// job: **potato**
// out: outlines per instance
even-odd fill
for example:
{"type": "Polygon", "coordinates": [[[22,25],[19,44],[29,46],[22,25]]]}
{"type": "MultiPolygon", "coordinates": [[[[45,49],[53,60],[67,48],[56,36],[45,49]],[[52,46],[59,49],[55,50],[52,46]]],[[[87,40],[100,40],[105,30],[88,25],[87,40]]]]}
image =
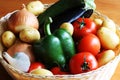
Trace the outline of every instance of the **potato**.
{"type": "Polygon", "coordinates": [[[98,30],[102,25],[103,21],[103,20],[98,18],[94,18],[96,19],[92,20],[96,23],[97,27],[98,30]]]}
{"type": "Polygon", "coordinates": [[[13,32],[9,31],[5,31],[2,35],[2,41],[4,46],[8,48],[13,45],[16,39],[16,37],[13,32]]]}
{"type": "Polygon", "coordinates": [[[28,11],[33,13],[33,14],[37,16],[41,13],[44,12],[44,6],[42,2],[37,0],[36,1],[32,1],[28,3],[26,7],[28,11]]]}
{"type": "Polygon", "coordinates": [[[118,45],[120,40],[119,41],[119,37],[116,33],[105,27],[101,27],[98,31],[97,34],[101,42],[102,47],[104,47],[106,49],[115,49],[117,45],[118,45]]]}
{"type": "Polygon", "coordinates": [[[112,60],[115,56],[115,52],[112,50],[106,50],[101,52],[97,55],[98,65],[99,67],[107,63],[112,60]]]}
{"type": "Polygon", "coordinates": [[[40,34],[38,30],[33,28],[26,28],[22,30],[19,34],[20,39],[25,42],[31,43],[35,41],[40,39],[40,34]]]}
{"type": "Polygon", "coordinates": [[[107,27],[108,28],[114,32],[116,32],[116,26],[113,20],[109,19],[105,19],[107,20],[104,20],[102,25],[103,27],[107,27]]]}
{"type": "Polygon", "coordinates": [[[61,28],[65,29],[69,34],[70,32],[70,35],[72,35],[74,30],[73,25],[71,23],[65,22],[61,24],[60,27],[61,28]]]}
{"type": "Polygon", "coordinates": [[[53,76],[53,73],[49,70],[41,68],[38,68],[33,70],[29,73],[34,74],[44,76],[53,76]]]}

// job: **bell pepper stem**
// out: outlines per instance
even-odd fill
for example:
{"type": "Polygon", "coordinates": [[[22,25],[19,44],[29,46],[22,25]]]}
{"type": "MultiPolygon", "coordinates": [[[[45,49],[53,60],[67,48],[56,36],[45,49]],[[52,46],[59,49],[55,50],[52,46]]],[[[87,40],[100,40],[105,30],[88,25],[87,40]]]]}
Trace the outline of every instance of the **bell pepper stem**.
{"type": "Polygon", "coordinates": [[[52,18],[50,17],[49,16],[46,20],[45,24],[44,25],[44,29],[45,35],[51,35],[50,27],[50,23],[52,23],[52,18]]]}

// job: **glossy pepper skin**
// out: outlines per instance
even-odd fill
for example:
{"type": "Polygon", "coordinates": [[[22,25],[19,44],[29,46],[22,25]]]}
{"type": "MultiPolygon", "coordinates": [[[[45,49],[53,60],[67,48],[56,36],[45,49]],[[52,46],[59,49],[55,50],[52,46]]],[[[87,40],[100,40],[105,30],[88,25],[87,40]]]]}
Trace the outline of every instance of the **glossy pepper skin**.
{"type": "Polygon", "coordinates": [[[69,63],[69,61],[71,58],[75,53],[75,48],[73,39],[69,33],[64,30],[65,29],[59,28],[61,29],[57,29],[53,34],[55,37],[56,35],[57,39],[58,37],[61,43],[63,52],[66,59],[66,62],[69,63]]]}
{"type": "MultiPolygon", "coordinates": [[[[46,62],[44,63],[49,65],[47,66],[51,66],[51,67],[55,65],[53,64],[56,64],[62,68],[64,68],[66,64],[67,63],[68,63],[70,59],[75,53],[75,49],[73,40],[71,36],[68,32],[63,29],[60,28],[53,32],[55,33],[51,34],[50,29],[50,24],[46,24],[48,25],[44,26],[45,28],[45,32],[46,36],[41,40],[37,42],[33,45],[33,50],[34,48],[33,52],[34,50],[36,55],[37,53],[37,57],[40,58],[42,58],[40,59],[44,61],[42,62],[46,62]]],[[[49,21],[51,19],[50,17],[49,21]]]]}
{"type": "Polygon", "coordinates": [[[51,67],[55,65],[57,65],[63,68],[64,68],[66,62],[63,52],[61,43],[59,39],[60,38],[58,38],[52,34],[51,35],[50,28],[50,23],[52,22],[50,17],[46,22],[44,27],[45,31],[45,37],[41,40],[38,41],[33,44],[33,50],[37,59],[40,59],[47,67],[51,67]]]}

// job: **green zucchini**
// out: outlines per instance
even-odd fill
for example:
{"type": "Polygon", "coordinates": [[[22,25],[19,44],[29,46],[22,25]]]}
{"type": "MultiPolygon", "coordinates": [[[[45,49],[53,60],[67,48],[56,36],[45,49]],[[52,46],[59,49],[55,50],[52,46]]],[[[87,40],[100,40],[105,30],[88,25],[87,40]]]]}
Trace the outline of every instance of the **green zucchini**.
{"type": "Polygon", "coordinates": [[[39,25],[43,25],[45,21],[48,17],[54,17],[62,13],[67,10],[77,7],[84,8],[85,7],[85,3],[84,0],[60,0],[58,1],[47,9],[41,14],[37,17],[39,22],[39,25]]]}

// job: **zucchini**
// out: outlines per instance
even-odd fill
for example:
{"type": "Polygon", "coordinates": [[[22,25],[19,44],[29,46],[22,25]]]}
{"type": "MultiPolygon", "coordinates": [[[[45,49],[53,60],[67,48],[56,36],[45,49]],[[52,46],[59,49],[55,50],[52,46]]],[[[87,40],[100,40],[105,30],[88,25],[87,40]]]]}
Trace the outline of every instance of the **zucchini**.
{"type": "Polygon", "coordinates": [[[47,9],[41,14],[37,17],[39,22],[39,25],[43,25],[45,21],[48,17],[52,17],[52,18],[64,12],[65,11],[70,9],[79,7],[80,8],[84,8],[85,7],[85,3],[84,0],[60,0],[58,1],[47,9]]]}

